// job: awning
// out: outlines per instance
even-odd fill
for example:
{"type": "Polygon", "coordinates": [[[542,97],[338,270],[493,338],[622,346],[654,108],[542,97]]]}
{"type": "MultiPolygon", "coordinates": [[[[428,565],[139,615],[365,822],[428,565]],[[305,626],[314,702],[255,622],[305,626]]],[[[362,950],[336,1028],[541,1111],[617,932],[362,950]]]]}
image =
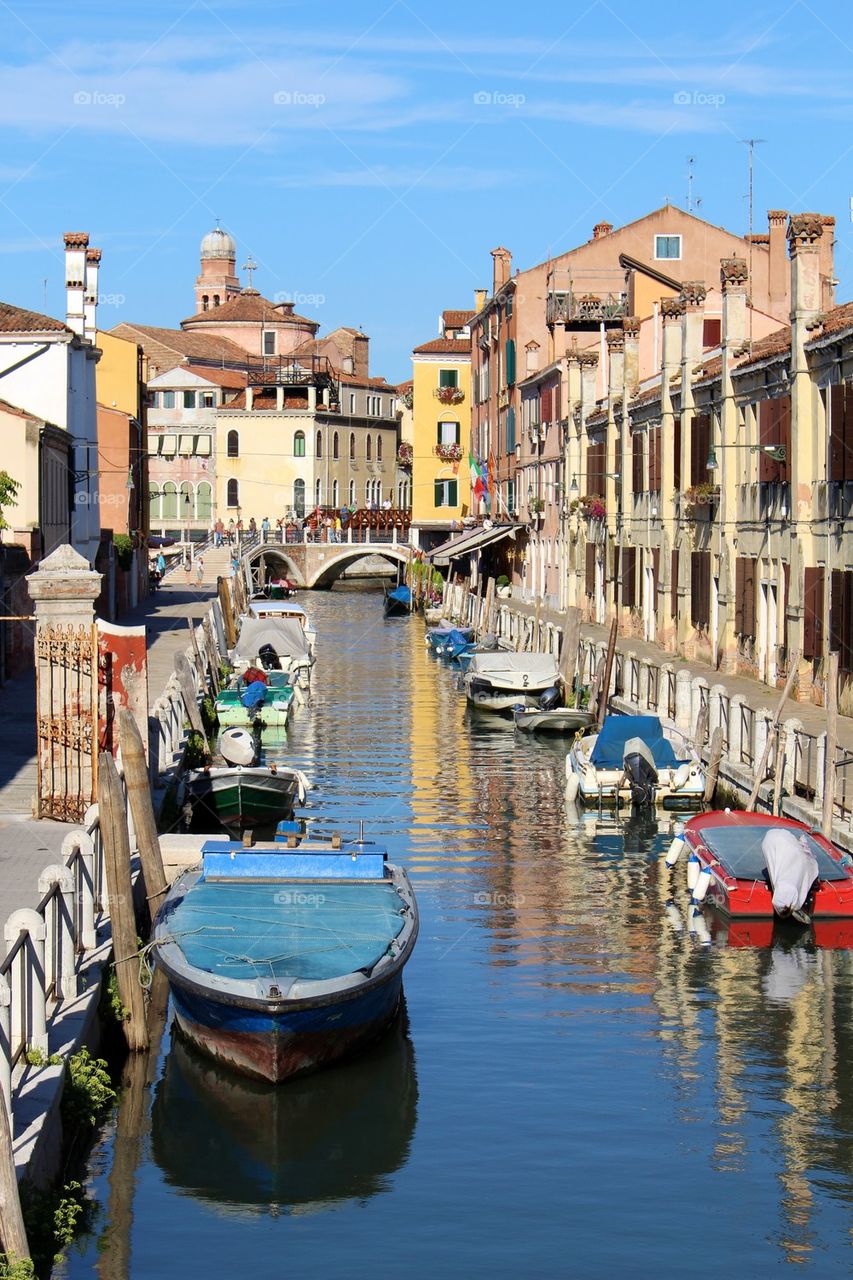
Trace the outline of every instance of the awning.
{"type": "Polygon", "coordinates": [[[206,457],[211,455],[211,438],[207,435],[199,435],[196,439],[196,455],[206,457]]]}
{"type": "Polygon", "coordinates": [[[167,433],[163,435],[162,452],[164,454],[170,455],[176,453],[177,443],[177,435],[167,433]]]}
{"type": "Polygon", "coordinates": [[[471,552],[478,551],[484,547],[508,537],[514,539],[519,525],[509,525],[491,528],[487,530],[481,528],[441,544],[426,555],[434,564],[449,565],[454,560],[471,552]]]}
{"type": "Polygon", "coordinates": [[[192,435],[180,435],[180,446],[179,451],[181,456],[192,456],[193,452],[194,438],[192,435]]]}

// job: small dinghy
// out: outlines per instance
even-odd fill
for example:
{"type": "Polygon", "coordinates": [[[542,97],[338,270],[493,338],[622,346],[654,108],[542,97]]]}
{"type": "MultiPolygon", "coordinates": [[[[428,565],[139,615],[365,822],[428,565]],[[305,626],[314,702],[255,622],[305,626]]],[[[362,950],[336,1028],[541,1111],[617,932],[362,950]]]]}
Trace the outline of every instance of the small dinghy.
{"type": "Polygon", "coordinates": [[[672,867],[684,851],[688,856],[688,886],[694,903],[707,902],[728,917],[792,920],[806,925],[817,919],[853,919],[853,860],[819,833],[792,819],[741,811],[703,813],[688,820],[681,835],[675,838],[665,861],[672,867]]]}
{"type": "Polygon", "coordinates": [[[288,673],[249,666],[241,675],[234,678],[227,689],[221,690],[213,704],[219,724],[223,727],[246,727],[257,724],[266,727],[285,728],[289,720],[295,697],[294,689],[288,673]]]}
{"type": "Polygon", "coordinates": [[[440,657],[451,657],[452,653],[459,650],[472,643],[474,639],[474,629],[469,627],[457,627],[447,622],[438,627],[428,630],[426,636],[426,643],[435,654],[440,657]]]}
{"type": "Polygon", "coordinates": [[[515,726],[522,732],[535,732],[555,734],[572,734],[584,731],[595,723],[595,714],[579,708],[555,705],[559,702],[560,693],[555,690],[544,695],[540,698],[538,707],[531,708],[517,707],[514,712],[515,726]]]}
{"type": "Polygon", "coordinates": [[[703,803],[705,781],[703,765],[696,753],[686,749],[679,735],[665,729],[656,716],[609,715],[605,720],[599,733],[579,739],[572,745],[566,759],[567,791],[569,799],[596,806],[625,804],[637,806],[660,805],[668,809],[699,809],[703,803]]]}
{"type": "Polygon", "coordinates": [[[212,821],[239,834],[260,825],[273,825],[291,815],[297,802],[302,803],[311,784],[302,772],[277,763],[266,765],[260,763],[259,738],[244,728],[226,729],[219,737],[217,747],[219,759],[201,769],[190,771],[186,778],[185,789],[190,821],[200,807],[212,821]]]}
{"type": "Polygon", "coordinates": [[[384,617],[402,617],[410,615],[412,608],[412,591],[407,585],[402,584],[387,592],[384,597],[384,617]]]}
{"type": "Polygon", "coordinates": [[[276,1083],[329,1064],[378,1037],[392,1021],[400,1003],[403,970],[413,951],[418,931],[418,910],[406,870],[388,863],[384,849],[363,841],[302,841],[295,835],[287,843],[248,848],[231,841],[208,841],[201,847],[202,866],[183,875],[170,890],[157,915],[153,934],[155,962],[169,979],[177,1024],[186,1038],[205,1053],[246,1074],[276,1083]]]}

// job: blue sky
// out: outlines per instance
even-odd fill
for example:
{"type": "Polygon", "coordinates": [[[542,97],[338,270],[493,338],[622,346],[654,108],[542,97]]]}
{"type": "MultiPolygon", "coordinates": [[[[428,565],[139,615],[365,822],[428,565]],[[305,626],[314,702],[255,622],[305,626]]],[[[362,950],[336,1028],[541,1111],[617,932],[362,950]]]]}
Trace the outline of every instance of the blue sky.
{"type": "Polygon", "coordinates": [[[800,1],[770,5],[591,2],[527,5],[384,2],[355,5],[207,0],[134,6],[89,0],[0,0],[0,298],[56,315],[63,311],[62,232],[85,229],[103,250],[101,326],[128,320],[172,326],[192,312],[199,239],[217,218],[237,238],[240,267],[250,253],[260,265],[254,283],[268,296],[287,293],[325,328],[359,324],[371,337],[371,370],[397,380],[409,376],[411,346],[435,336],[440,309],[470,305],[476,287],[490,284],[492,246],[507,245],[522,268],[585,241],[600,217],[619,225],[671,199],[686,204],[688,155],[694,157],[698,214],[738,232],[747,230],[745,137],[764,139],[755,149],[755,230],[765,230],[765,209],[817,210],[837,216],[838,300],[853,298],[853,129],[853,15],[800,1]]]}

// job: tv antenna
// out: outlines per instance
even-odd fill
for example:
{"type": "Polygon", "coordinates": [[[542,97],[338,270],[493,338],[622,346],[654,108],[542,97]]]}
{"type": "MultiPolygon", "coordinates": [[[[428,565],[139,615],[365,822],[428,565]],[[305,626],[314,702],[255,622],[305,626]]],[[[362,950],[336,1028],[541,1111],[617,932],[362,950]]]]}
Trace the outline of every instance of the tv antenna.
{"type": "MultiPolygon", "coordinates": [[[[753,286],[753,223],[754,201],[754,150],[756,146],[764,143],[765,139],[755,138],[740,140],[748,149],[748,250],[748,268],[750,290],[753,286]]],[[[750,356],[752,355],[753,341],[753,317],[752,306],[748,304],[748,337],[750,356]]]]}

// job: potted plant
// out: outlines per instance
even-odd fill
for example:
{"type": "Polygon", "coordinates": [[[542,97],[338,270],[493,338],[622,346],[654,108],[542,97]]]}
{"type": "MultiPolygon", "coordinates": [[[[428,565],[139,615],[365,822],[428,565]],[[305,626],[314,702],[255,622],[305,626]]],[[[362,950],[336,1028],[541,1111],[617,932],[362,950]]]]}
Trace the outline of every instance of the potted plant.
{"type": "Polygon", "coordinates": [[[451,444],[437,444],[434,448],[435,455],[444,462],[449,463],[458,464],[462,459],[463,454],[461,445],[457,443],[451,444]]]}
{"type": "Polygon", "coordinates": [[[437,387],[434,392],[435,397],[443,404],[448,405],[458,405],[465,399],[465,393],[460,387],[437,387]]]}
{"type": "Polygon", "coordinates": [[[496,591],[498,596],[502,598],[509,598],[512,594],[512,586],[507,575],[503,574],[496,579],[496,591]]]}
{"type": "Polygon", "coordinates": [[[400,467],[405,470],[411,470],[413,462],[413,448],[411,443],[404,441],[398,447],[397,461],[400,467]]]}
{"type": "Polygon", "coordinates": [[[579,507],[586,519],[597,520],[606,518],[606,506],[604,501],[599,495],[594,494],[581,496],[578,500],[579,507]]]}

